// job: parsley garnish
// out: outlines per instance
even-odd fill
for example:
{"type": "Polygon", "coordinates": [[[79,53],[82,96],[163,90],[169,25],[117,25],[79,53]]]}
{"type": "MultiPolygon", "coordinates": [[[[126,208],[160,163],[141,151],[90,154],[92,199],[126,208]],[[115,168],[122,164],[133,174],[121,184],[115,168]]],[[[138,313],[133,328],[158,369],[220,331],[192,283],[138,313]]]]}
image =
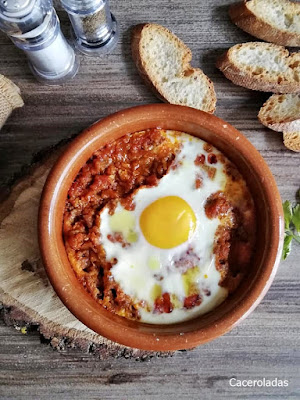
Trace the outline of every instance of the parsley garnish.
{"type": "MultiPolygon", "coordinates": [[[[283,249],[282,258],[285,260],[291,252],[292,240],[294,239],[300,245],[300,201],[296,205],[292,205],[289,201],[285,201],[283,204],[284,217],[285,227],[285,235],[283,249]]],[[[298,192],[298,199],[300,199],[300,189],[298,192]]]]}

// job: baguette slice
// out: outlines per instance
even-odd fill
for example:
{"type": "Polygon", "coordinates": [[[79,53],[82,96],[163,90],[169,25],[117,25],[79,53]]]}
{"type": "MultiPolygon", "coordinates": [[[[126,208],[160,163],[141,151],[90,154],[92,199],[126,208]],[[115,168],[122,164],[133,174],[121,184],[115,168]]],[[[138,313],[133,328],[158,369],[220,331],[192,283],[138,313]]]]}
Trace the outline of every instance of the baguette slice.
{"type": "Polygon", "coordinates": [[[238,85],[254,90],[278,93],[300,93],[300,53],[294,53],[290,54],[284,47],[273,44],[260,42],[250,42],[242,44],[238,44],[230,48],[217,62],[217,66],[229,80],[238,85]]]}
{"type": "Polygon", "coordinates": [[[284,145],[289,149],[296,152],[300,152],[300,131],[296,132],[283,132],[283,135],[284,145]]]}
{"type": "Polygon", "coordinates": [[[272,95],[265,103],[261,108],[259,112],[258,117],[261,123],[271,129],[280,132],[295,132],[300,131],[300,95],[294,94],[282,94],[280,95],[272,95]]]}
{"type": "Polygon", "coordinates": [[[229,14],[233,22],[239,27],[248,33],[260,39],[280,45],[299,47],[300,45],[300,3],[297,3],[286,0],[244,0],[244,1],[234,4],[230,7],[229,14]]]}
{"type": "Polygon", "coordinates": [[[132,35],[132,55],[140,74],[145,81],[162,100],[173,104],[184,105],[211,113],[215,112],[216,98],[213,84],[209,78],[199,69],[192,68],[190,62],[192,58],[192,54],[190,50],[181,40],[165,27],[155,24],[148,23],[135,26],[132,35]]]}

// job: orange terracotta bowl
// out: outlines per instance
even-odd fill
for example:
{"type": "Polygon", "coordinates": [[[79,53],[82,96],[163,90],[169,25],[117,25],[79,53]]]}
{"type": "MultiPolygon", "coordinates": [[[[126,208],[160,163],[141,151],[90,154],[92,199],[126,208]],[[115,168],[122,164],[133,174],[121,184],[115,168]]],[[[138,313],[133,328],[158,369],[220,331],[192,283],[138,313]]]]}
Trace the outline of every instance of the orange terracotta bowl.
{"type": "Polygon", "coordinates": [[[88,327],[103,336],[124,345],[135,348],[158,351],[168,351],[191,348],[211,340],[229,331],[253,311],[265,295],[273,280],[280,260],[283,240],[283,215],[281,201],[275,181],[268,167],[259,153],[241,133],[224,121],[210,114],[186,107],[163,104],[157,104],[131,108],[112,115],[94,124],[72,141],[56,163],[49,175],[44,188],[40,204],[39,225],[40,248],[44,264],[50,280],[57,294],[69,310],[88,327]],[[112,314],[96,302],[84,289],[78,281],[68,260],[63,241],[62,230],[63,213],[68,190],[81,168],[94,152],[105,144],[126,134],[154,127],[183,131],[198,137],[214,145],[228,157],[238,168],[246,180],[256,204],[257,216],[257,243],[251,270],[234,293],[227,298],[220,306],[208,313],[192,320],[172,325],[152,325],[128,320],[112,314]]]}

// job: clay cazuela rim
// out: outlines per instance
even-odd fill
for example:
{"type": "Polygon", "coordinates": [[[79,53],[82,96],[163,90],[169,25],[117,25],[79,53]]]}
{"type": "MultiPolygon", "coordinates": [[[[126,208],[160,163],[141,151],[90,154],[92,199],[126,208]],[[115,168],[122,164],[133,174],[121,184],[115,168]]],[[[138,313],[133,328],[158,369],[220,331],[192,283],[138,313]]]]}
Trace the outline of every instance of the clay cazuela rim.
{"type": "Polygon", "coordinates": [[[84,324],[99,334],[120,344],[134,348],[157,351],[168,351],[192,348],[222,335],[230,330],[250,314],[263,298],[272,283],[280,260],[283,240],[283,215],[280,197],[274,178],[260,154],[242,134],[228,123],[210,114],[187,107],[164,104],[156,104],[130,108],[111,115],[92,125],[71,142],[52,169],[45,184],[41,200],[39,214],[39,240],[42,259],[49,278],[56,292],[67,308],[84,324]],[[62,233],[63,214],[68,190],[81,168],[95,151],[107,143],[127,134],[155,127],[186,132],[210,143],[226,155],[236,166],[246,180],[255,202],[257,218],[257,239],[253,261],[249,272],[235,292],[214,310],[195,319],[172,325],[152,325],[128,320],[113,314],[102,307],[87,293],[77,279],[70,264],[65,250],[62,233]]]}

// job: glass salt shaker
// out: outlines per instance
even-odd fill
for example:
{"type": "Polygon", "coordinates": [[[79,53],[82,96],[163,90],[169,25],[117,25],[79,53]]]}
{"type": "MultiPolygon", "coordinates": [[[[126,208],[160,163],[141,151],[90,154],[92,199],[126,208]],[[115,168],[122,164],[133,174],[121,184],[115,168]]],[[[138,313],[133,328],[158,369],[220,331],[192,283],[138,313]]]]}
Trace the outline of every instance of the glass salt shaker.
{"type": "Polygon", "coordinates": [[[0,0],[0,30],[7,34],[15,45],[24,51],[28,59],[32,71],[36,78],[44,83],[52,85],[61,84],[75,76],[78,70],[78,60],[73,49],[62,34],[58,18],[52,4],[52,0],[0,0]]]}
{"type": "Polygon", "coordinates": [[[113,14],[111,14],[108,0],[61,0],[62,5],[68,14],[74,31],[74,38],[75,46],[84,54],[91,56],[99,56],[110,52],[115,46],[118,40],[119,34],[118,24],[113,14]]]}

